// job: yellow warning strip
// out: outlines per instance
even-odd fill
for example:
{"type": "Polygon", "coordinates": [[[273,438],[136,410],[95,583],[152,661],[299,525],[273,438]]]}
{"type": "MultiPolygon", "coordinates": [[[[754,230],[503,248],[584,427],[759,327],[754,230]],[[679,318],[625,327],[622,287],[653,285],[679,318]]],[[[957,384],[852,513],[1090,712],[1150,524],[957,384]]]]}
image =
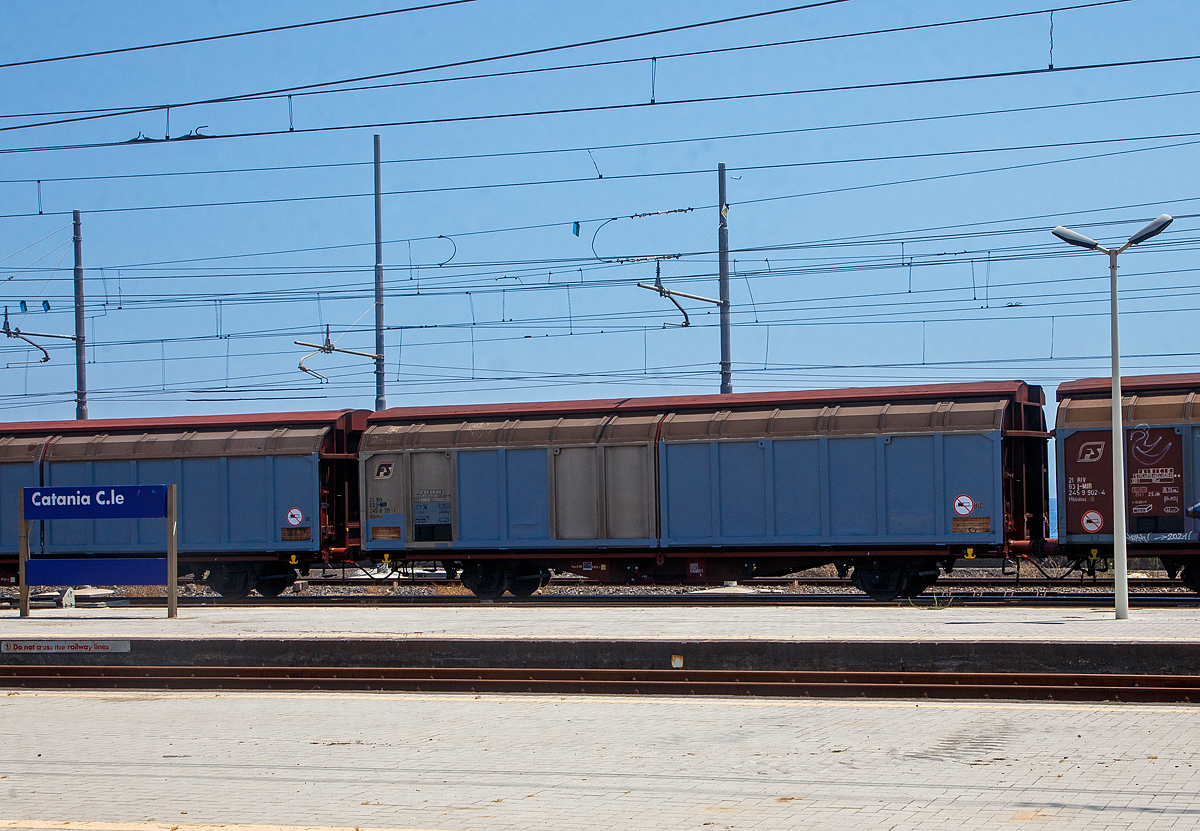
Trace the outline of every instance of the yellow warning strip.
{"type": "Polygon", "coordinates": [[[271,825],[231,824],[187,824],[156,822],[108,822],[84,821],[15,820],[0,819],[0,829],[11,829],[15,831],[437,831],[433,829],[403,828],[382,828],[362,826],[271,825]]]}

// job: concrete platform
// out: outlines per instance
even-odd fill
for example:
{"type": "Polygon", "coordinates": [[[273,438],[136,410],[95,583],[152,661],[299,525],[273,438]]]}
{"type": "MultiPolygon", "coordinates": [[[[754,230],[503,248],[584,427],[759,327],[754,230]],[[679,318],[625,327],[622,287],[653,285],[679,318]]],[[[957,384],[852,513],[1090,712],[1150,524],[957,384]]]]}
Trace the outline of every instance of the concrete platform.
{"type": "Polygon", "coordinates": [[[112,663],[128,665],[305,666],[457,666],[670,669],[673,656],[682,656],[687,669],[892,671],[1095,672],[1141,674],[1200,674],[1200,611],[1195,608],[1134,610],[1131,620],[1116,621],[1111,610],[862,608],[560,608],[479,606],[448,608],[187,608],[171,621],[162,609],[36,609],[32,618],[20,619],[15,612],[0,613],[0,663],[112,663]]]}
{"type": "Polygon", "coordinates": [[[1200,706],[1051,703],[745,699],[347,693],[144,693],[113,691],[0,694],[0,722],[10,727],[0,748],[0,828],[12,831],[341,831],[381,829],[436,831],[719,831],[727,829],[842,831],[1057,829],[1064,831],[1179,831],[1200,827],[1200,765],[1195,738],[1200,731],[1200,706]]]}
{"type": "Polygon", "coordinates": [[[0,637],[55,637],[290,638],[487,639],[626,640],[897,641],[1050,640],[1072,642],[1113,641],[1200,642],[1200,607],[1133,609],[1129,620],[1117,621],[1102,599],[1095,608],[1025,609],[1018,607],[985,608],[849,607],[543,607],[519,605],[452,607],[391,607],[313,608],[251,607],[181,608],[177,620],[166,619],[164,608],[35,609],[30,618],[20,619],[16,610],[0,610],[0,637]]]}

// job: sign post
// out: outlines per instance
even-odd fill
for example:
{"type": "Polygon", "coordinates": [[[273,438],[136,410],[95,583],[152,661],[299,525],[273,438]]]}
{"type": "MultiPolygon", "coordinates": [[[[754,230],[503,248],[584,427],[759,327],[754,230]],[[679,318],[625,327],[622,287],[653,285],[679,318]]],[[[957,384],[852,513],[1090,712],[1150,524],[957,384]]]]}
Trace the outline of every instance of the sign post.
{"type": "Polygon", "coordinates": [[[30,613],[30,596],[29,587],[26,580],[26,564],[29,557],[29,522],[26,518],[24,500],[20,498],[19,503],[19,609],[20,617],[28,617],[30,613]]]}
{"type": "Polygon", "coordinates": [[[168,590],[168,617],[177,618],[178,575],[176,485],[50,487],[25,487],[20,489],[20,548],[19,561],[20,617],[29,617],[29,589],[31,585],[165,585],[168,590]],[[167,558],[147,558],[31,559],[29,549],[29,521],[37,520],[76,519],[130,519],[135,518],[165,518],[167,522],[167,558]]]}
{"type": "Polygon", "coordinates": [[[177,517],[176,484],[168,484],[166,509],[168,530],[167,571],[167,592],[168,618],[176,618],[178,613],[177,598],[178,593],[177,542],[177,517]]]}

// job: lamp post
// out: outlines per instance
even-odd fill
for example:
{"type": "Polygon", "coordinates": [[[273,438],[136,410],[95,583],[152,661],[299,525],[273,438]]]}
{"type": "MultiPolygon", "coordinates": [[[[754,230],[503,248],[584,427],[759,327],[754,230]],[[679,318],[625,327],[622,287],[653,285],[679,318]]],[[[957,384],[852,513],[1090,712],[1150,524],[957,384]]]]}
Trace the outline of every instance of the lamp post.
{"type": "Polygon", "coordinates": [[[1112,386],[1113,541],[1115,598],[1116,619],[1128,619],[1128,587],[1126,519],[1125,504],[1124,440],[1122,418],[1122,398],[1120,378],[1120,357],[1118,323],[1117,257],[1127,249],[1161,233],[1174,220],[1170,215],[1162,214],[1131,236],[1126,243],[1115,249],[1106,248],[1090,238],[1062,226],[1055,227],[1051,233],[1068,244],[1108,254],[1110,267],[1110,307],[1112,386]]]}

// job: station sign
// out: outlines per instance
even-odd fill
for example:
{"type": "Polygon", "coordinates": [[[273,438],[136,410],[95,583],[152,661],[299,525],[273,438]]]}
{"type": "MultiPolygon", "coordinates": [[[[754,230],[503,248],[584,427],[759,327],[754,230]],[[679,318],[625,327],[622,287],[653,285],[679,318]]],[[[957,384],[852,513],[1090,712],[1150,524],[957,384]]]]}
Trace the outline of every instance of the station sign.
{"type": "Polygon", "coordinates": [[[22,487],[25,520],[154,518],[167,516],[167,487],[163,485],[131,486],[22,487]]]}

